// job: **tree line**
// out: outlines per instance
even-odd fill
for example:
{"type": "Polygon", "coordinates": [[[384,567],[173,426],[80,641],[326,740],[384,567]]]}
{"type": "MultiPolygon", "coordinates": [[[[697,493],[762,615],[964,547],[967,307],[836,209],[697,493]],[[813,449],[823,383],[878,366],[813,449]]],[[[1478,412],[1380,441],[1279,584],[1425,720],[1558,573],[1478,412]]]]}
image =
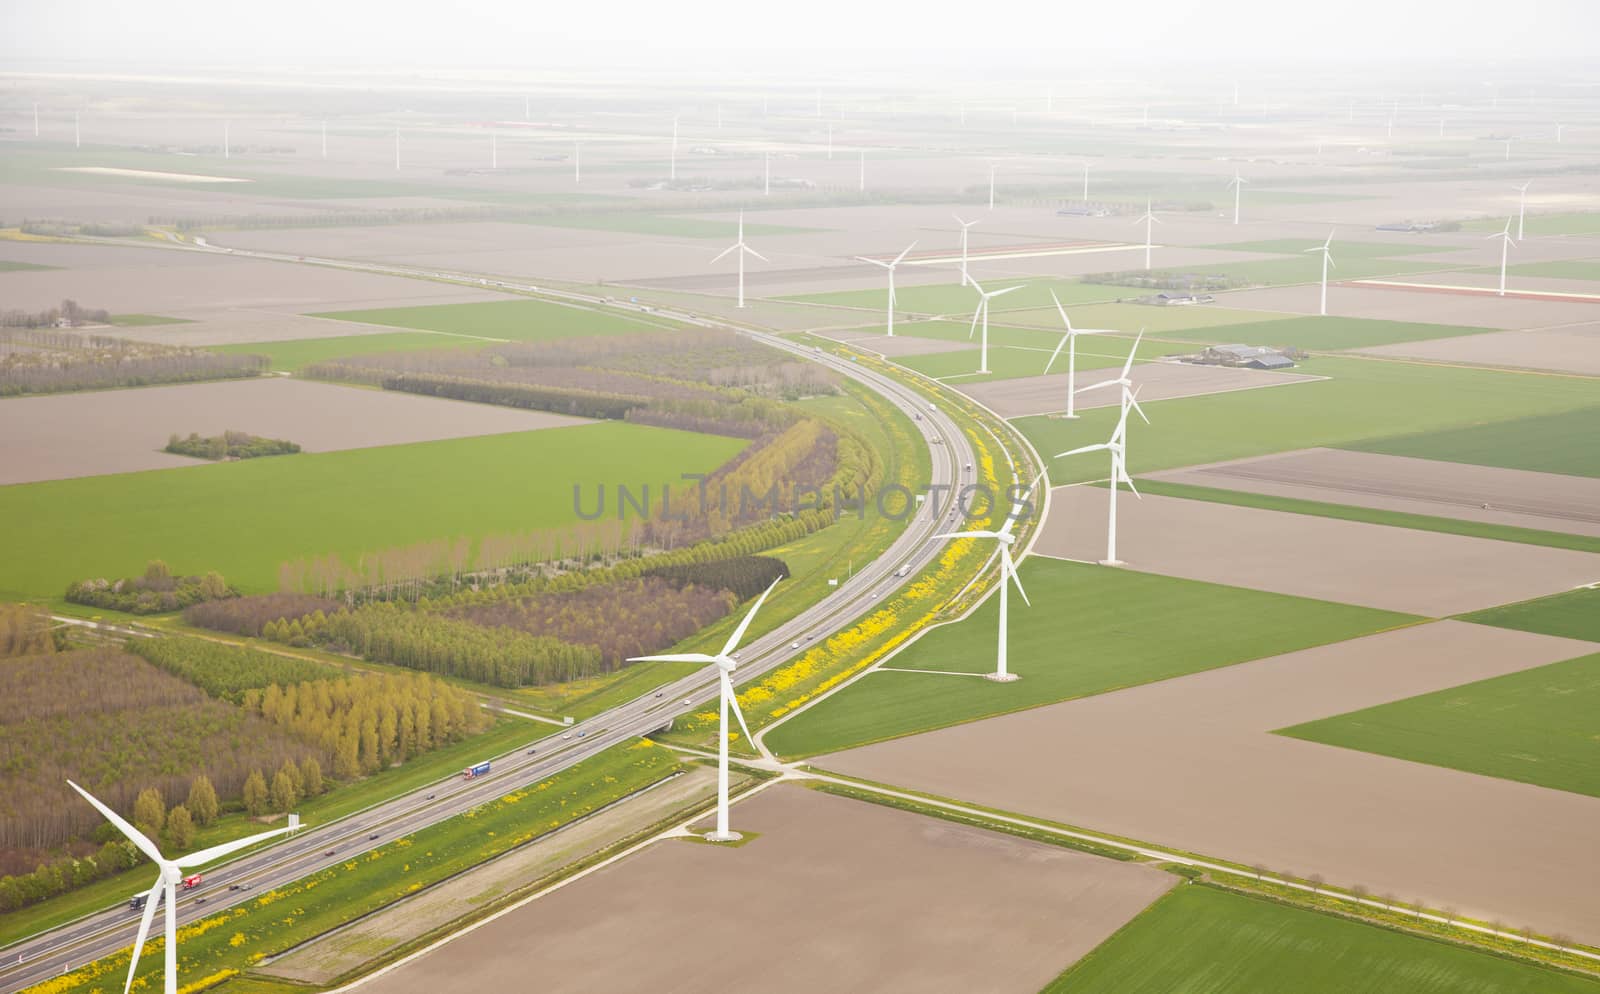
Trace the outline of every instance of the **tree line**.
{"type": "Polygon", "coordinates": [[[101,578],[79,581],[69,586],[65,593],[66,601],[136,614],[151,614],[179,610],[202,602],[237,597],[238,591],[228,586],[222,576],[214,571],[201,575],[188,576],[174,575],[165,562],[154,560],[147,565],[144,575],[111,581],[101,578]]]}
{"type": "Polygon", "coordinates": [[[49,613],[32,605],[7,603],[0,603],[0,658],[51,653],[62,647],[65,635],[52,623],[49,613]]]}
{"type": "MultiPolygon", "coordinates": [[[[131,639],[126,649],[154,665],[215,697],[235,703],[242,701],[245,692],[275,684],[284,685],[324,679],[338,672],[330,666],[309,660],[194,638],[131,639]]],[[[295,607],[304,605],[296,600],[295,607]]]]}
{"type": "MultiPolygon", "coordinates": [[[[184,609],[183,621],[192,626],[247,636],[259,636],[265,622],[308,615],[316,611],[331,612],[339,609],[340,603],[331,599],[307,594],[284,592],[200,603],[184,609]]],[[[243,684],[248,686],[265,684],[243,684]]]]}
{"type": "Polygon", "coordinates": [[[63,324],[70,327],[78,327],[84,324],[107,324],[110,320],[109,312],[103,309],[85,309],[71,299],[65,299],[59,307],[32,312],[15,309],[0,312],[0,328],[53,328],[63,324]]]}

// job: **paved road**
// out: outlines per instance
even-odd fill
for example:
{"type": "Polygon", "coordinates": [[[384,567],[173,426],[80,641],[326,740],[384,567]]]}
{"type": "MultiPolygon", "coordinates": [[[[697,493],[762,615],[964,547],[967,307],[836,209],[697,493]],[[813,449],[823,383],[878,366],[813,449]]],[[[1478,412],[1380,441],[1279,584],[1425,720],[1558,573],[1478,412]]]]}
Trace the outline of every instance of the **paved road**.
{"type": "MultiPolygon", "coordinates": [[[[648,734],[714,697],[717,676],[709,668],[578,724],[567,731],[493,759],[492,774],[480,780],[446,779],[330,823],[308,827],[278,843],[204,872],[203,885],[178,896],[179,924],[219,911],[253,896],[460,813],[503,794],[540,781],[614,745],[648,734]]],[[[842,629],[906,582],[895,573],[909,563],[913,575],[937,554],[941,545],[928,540],[949,523],[948,489],[940,510],[924,507],[888,551],[795,618],[743,647],[737,680],[750,680],[784,663],[811,643],[842,629]]],[[[0,949],[0,990],[8,994],[131,945],[137,926],[137,914],[123,903],[0,949]]],[[[832,367],[920,416],[931,456],[931,484],[953,487],[972,481],[973,450],[949,416],[932,408],[919,393],[871,369],[767,334],[735,328],[770,345],[832,367]]],[[[558,297],[586,306],[647,312],[691,324],[716,327],[733,327],[683,312],[640,307],[603,298],[456,273],[338,260],[214,248],[197,238],[199,248],[183,248],[413,277],[447,280],[558,297]]]]}

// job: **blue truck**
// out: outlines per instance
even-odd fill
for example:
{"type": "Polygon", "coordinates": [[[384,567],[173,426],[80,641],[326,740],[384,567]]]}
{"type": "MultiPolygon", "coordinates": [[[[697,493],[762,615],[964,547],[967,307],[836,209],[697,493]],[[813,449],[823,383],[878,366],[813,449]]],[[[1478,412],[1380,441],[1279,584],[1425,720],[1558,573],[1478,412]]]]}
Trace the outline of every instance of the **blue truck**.
{"type": "Polygon", "coordinates": [[[488,760],[465,769],[463,775],[463,779],[468,780],[476,779],[485,776],[490,772],[491,764],[488,760]]]}

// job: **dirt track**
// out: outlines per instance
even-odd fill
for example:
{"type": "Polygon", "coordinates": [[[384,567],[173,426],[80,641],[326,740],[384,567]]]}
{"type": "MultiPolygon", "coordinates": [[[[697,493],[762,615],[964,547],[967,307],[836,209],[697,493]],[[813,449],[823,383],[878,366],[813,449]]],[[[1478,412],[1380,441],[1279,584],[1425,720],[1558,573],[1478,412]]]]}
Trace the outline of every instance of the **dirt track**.
{"type": "Polygon", "coordinates": [[[1520,927],[1600,941],[1600,862],[1593,857],[1600,824],[1600,799],[1272,735],[1274,729],[1600,650],[1598,645],[1454,622],[1437,622],[955,727],[817,758],[818,767],[1301,875],[1319,873],[1338,886],[1356,885],[1520,927]]]}
{"type": "Polygon", "coordinates": [[[506,915],[364,986],[374,994],[450,991],[694,992],[759,991],[763,994],[813,994],[818,991],[1034,993],[1173,885],[1177,878],[1150,868],[1105,860],[782,784],[734,808],[735,828],[760,835],[737,849],[668,840],[506,915]]]}
{"type": "MultiPolygon", "coordinates": [[[[1600,579],[1600,555],[1575,551],[1150,495],[1136,501],[1124,488],[1118,499],[1118,554],[1130,569],[1435,617],[1441,617],[1555,593],[1600,579]]],[[[1053,511],[1034,549],[1043,554],[1088,561],[1104,559],[1108,490],[1074,485],[1052,491],[1053,511]]]]}
{"type": "Polygon", "coordinates": [[[131,471],[201,465],[203,461],[161,452],[172,433],[212,435],[230,429],[297,442],[310,453],[586,424],[581,418],[276,377],[268,378],[7,399],[0,400],[0,421],[9,429],[0,433],[0,485],[131,471]]]}
{"type": "Polygon", "coordinates": [[[1516,470],[1336,449],[1314,448],[1301,451],[1149,474],[1152,479],[1239,491],[1578,534],[1600,536],[1600,479],[1516,470]]]}
{"type": "MultiPolygon", "coordinates": [[[[1139,399],[1145,402],[1294,384],[1319,379],[1308,375],[1215,366],[1192,365],[1174,362],[1149,362],[1137,366],[1137,382],[1140,389],[1139,399]]],[[[1067,380],[1065,373],[1042,376],[964,384],[957,382],[950,385],[990,408],[1006,419],[1064,411],[1067,380]]],[[[1075,380],[1079,389],[1095,383],[1117,378],[1119,367],[1079,371],[1075,380]]],[[[1077,406],[1083,409],[1114,405],[1119,402],[1115,388],[1080,397],[1077,406]]]]}

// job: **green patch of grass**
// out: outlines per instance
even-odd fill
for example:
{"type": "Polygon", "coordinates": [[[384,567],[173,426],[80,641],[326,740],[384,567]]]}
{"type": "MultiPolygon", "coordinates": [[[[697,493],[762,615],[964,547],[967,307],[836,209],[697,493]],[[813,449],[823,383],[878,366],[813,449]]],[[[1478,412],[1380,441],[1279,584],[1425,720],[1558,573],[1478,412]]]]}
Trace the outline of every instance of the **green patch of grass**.
{"type": "Polygon", "coordinates": [[[0,259],[0,272],[27,271],[36,271],[56,269],[60,267],[55,267],[25,262],[0,259]]]}
{"type": "Polygon", "coordinates": [[[235,344],[211,347],[211,351],[265,355],[269,357],[272,369],[294,371],[316,362],[368,354],[431,349],[464,349],[481,347],[492,343],[487,339],[454,334],[423,332],[398,332],[325,338],[235,344]]]}
{"type": "Polygon", "coordinates": [[[1179,885],[1045,988],[1044,994],[1280,994],[1574,994],[1600,993],[1600,982],[1479,951],[1201,885],[1179,885]]]}
{"type": "MultiPolygon", "coordinates": [[[[1528,235],[1568,235],[1600,233],[1600,212],[1574,212],[1551,214],[1530,214],[1526,216],[1524,230],[1528,235]]],[[[1499,217],[1470,220],[1462,223],[1463,229],[1470,231],[1499,232],[1504,228],[1505,220],[1499,217]]]]}
{"type": "MultiPolygon", "coordinates": [[[[693,238],[736,238],[738,231],[737,222],[720,219],[678,215],[674,216],[632,212],[590,213],[556,214],[527,219],[527,223],[542,226],[693,238]]],[[[823,229],[752,222],[747,220],[743,226],[746,237],[763,237],[810,233],[823,229]]]]}
{"type": "MultiPolygon", "coordinates": [[[[249,901],[187,925],[179,954],[179,987],[228,971],[245,969],[261,956],[275,954],[367,913],[392,904],[429,885],[539,837],[674,773],[681,767],[670,752],[646,742],[641,746],[618,746],[563,771],[534,786],[510,794],[277,889],[258,894],[249,901]]],[[[79,968],[53,982],[52,994],[76,994],[106,989],[126,975],[130,949],[79,968]]],[[[146,946],[137,975],[143,984],[156,985],[163,965],[159,940],[146,946]]]]}
{"type": "MultiPolygon", "coordinates": [[[[1415,255],[1454,250],[1455,246],[1443,245],[1407,245],[1378,242],[1338,241],[1336,252],[1338,259],[1357,258],[1368,259],[1415,255]]],[[[1322,241],[1287,239],[1269,239],[1209,245],[1203,247],[1215,250],[1276,254],[1302,253],[1309,249],[1321,247],[1322,241]]],[[[1312,259],[1320,268],[1320,260],[1312,259]]]]}
{"type": "MultiPolygon", "coordinates": [[[[1140,296],[1146,291],[1125,287],[1104,286],[1072,281],[1050,280],[1010,280],[994,279],[983,284],[989,292],[1011,285],[1021,288],[992,300],[991,309],[994,313],[1049,307],[1053,315],[1052,290],[1064,306],[1104,302],[1140,296]]],[[[957,283],[896,287],[896,313],[936,315],[971,314],[977,306],[978,296],[976,290],[957,283]]],[[[882,310],[887,304],[887,287],[879,289],[809,294],[776,298],[781,300],[882,310]]],[[[970,264],[981,264],[979,257],[973,257],[970,264]]]]}
{"type": "MultiPolygon", "coordinates": [[[[1518,264],[1509,266],[1507,271],[1511,275],[1593,281],[1600,280],[1600,260],[1556,260],[1552,261],[1518,264]]],[[[1482,272],[1498,272],[1498,269],[1486,268],[1482,272]]]]}
{"type": "Polygon", "coordinates": [[[110,317],[109,322],[112,326],[127,327],[137,327],[195,323],[190,319],[178,318],[158,315],[142,314],[117,314],[110,317]]]}
{"type": "MultiPolygon", "coordinates": [[[[1134,474],[1316,446],[1337,446],[1382,451],[1402,432],[1441,433],[1437,445],[1432,438],[1397,447],[1394,453],[1429,458],[1451,458],[1442,442],[1456,436],[1442,430],[1482,424],[1490,433],[1525,436],[1533,451],[1498,450],[1469,432],[1461,436],[1457,460],[1572,473],[1600,461],[1600,449],[1558,442],[1562,438],[1595,437],[1575,430],[1596,417],[1593,381],[1587,379],[1327,356],[1306,360],[1297,372],[1329,377],[1323,380],[1180,399],[1141,402],[1154,424],[1147,426],[1136,419],[1129,424],[1129,467],[1134,474]],[[1506,433],[1493,423],[1584,410],[1590,413],[1550,419],[1551,426],[1565,425],[1570,433],[1537,440],[1524,429],[1506,433]],[[1546,458],[1531,458],[1541,448],[1546,458]]],[[[1040,416],[1013,421],[1045,456],[1105,440],[1114,424],[1118,411],[1108,408],[1086,410],[1078,422],[1040,416]]],[[[1054,483],[1080,482],[1104,477],[1105,461],[1091,455],[1049,462],[1054,483]]]]}
{"type": "MultiPolygon", "coordinates": [[[[1600,478],[1600,416],[1600,405],[1556,414],[1470,424],[1462,427],[1416,433],[1346,444],[1341,447],[1378,453],[1497,467],[1600,478]]],[[[1549,385],[1535,383],[1533,389],[1549,389],[1549,385]]]]}
{"type": "Polygon", "coordinates": [[[1600,797],[1600,744],[1595,737],[1595,715],[1600,712],[1600,653],[1555,663],[1277,730],[1281,735],[1555,789],[1600,797]]]}
{"type": "Polygon", "coordinates": [[[263,459],[0,487],[0,520],[29,522],[26,529],[15,529],[0,560],[0,590],[13,599],[54,596],[77,579],[138,574],[149,559],[160,558],[185,571],[217,570],[243,591],[276,590],[280,562],[333,553],[352,563],[363,553],[430,540],[527,531],[576,521],[572,489],[627,481],[636,483],[677,480],[683,472],[708,472],[730,459],[747,444],[740,440],[613,422],[570,427],[326,453],[304,453],[292,459],[263,459]]]}
{"type": "Polygon", "coordinates": [[[452,304],[321,313],[313,316],[395,327],[511,341],[534,342],[566,338],[638,333],[662,330],[670,326],[663,322],[639,319],[607,311],[572,307],[542,300],[520,299],[461,304],[452,304]]]}
{"type": "Polygon", "coordinates": [[[1498,627],[1584,640],[1600,643],[1600,589],[1582,588],[1550,596],[1483,610],[1460,616],[1462,620],[1498,627]]]}
{"type": "MultiPolygon", "coordinates": [[[[1321,277],[1321,257],[1311,254],[1275,259],[1207,264],[1184,267],[1156,266],[1155,274],[1210,276],[1223,276],[1235,281],[1236,285],[1275,286],[1318,282],[1321,277]]],[[[1335,252],[1336,278],[1341,280],[1362,279],[1413,274],[1461,267],[1375,257],[1344,258],[1335,252]]]]}
{"type": "MultiPolygon", "coordinates": [[[[1151,335],[1219,325],[1237,325],[1260,321],[1271,321],[1283,316],[1280,312],[1255,311],[1229,308],[1213,305],[1165,306],[1142,305],[1130,303],[1107,303],[1074,307],[1070,313],[1076,327],[1113,329],[1135,334],[1142,327],[1151,335]]],[[[1020,325],[1038,326],[1054,331],[1060,328],[1059,318],[1053,308],[1006,314],[1008,323],[1020,325]]],[[[1144,296],[1142,291],[1132,296],[1144,296]]]]}
{"type": "Polygon", "coordinates": [[[956,674],[992,672],[995,665],[998,606],[992,597],[966,620],[934,630],[874,672],[773,731],[765,742],[785,756],[812,755],[1064,700],[1096,694],[1360,636],[1413,622],[1410,616],[1290,596],[1034,557],[1021,566],[1022,579],[1036,607],[1031,609],[1014,599],[1010,612],[1008,667],[1022,678],[1008,685],[956,674]],[[1068,605],[1067,611],[1054,611],[1043,605],[1068,605]],[[930,670],[938,673],[900,672],[896,670],[930,670]]]}
{"type": "Polygon", "coordinates": [[[1339,317],[1306,316],[1170,332],[1171,336],[1207,343],[1235,343],[1289,347],[1311,351],[1322,351],[1364,348],[1380,345],[1477,334],[1497,330],[1488,328],[1339,317]]]}
{"type": "MultiPolygon", "coordinates": [[[[1040,343],[1029,345],[995,345],[992,341],[989,353],[990,374],[977,374],[980,353],[978,349],[894,357],[891,361],[934,378],[947,378],[958,384],[1043,375],[1056,345],[1040,343]]],[[[1087,370],[1121,366],[1133,344],[1131,339],[1118,336],[1097,336],[1078,339],[1076,365],[1080,373],[1087,370]]],[[[1171,346],[1162,342],[1147,341],[1140,346],[1138,359],[1142,361],[1173,352],[1171,346]]],[[[1067,356],[1064,348],[1049,369],[1051,374],[1064,374],[1067,370],[1067,356]]]]}
{"type": "MultiPolygon", "coordinates": [[[[1361,522],[1588,552],[1600,553],[1600,537],[1570,534],[1466,520],[1307,500],[1139,478],[1137,485],[1142,493],[1361,522]]],[[[1600,629],[1596,629],[1596,640],[1600,642],[1600,629]]]]}

